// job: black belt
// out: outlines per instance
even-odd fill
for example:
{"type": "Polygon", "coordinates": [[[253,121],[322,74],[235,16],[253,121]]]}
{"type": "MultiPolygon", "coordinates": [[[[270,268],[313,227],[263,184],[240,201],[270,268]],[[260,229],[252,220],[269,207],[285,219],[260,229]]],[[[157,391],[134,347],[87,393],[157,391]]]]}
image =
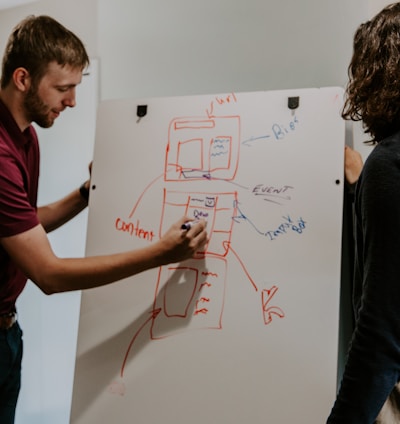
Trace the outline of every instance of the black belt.
{"type": "Polygon", "coordinates": [[[0,315],[0,330],[8,330],[13,327],[17,320],[17,313],[15,312],[11,312],[9,313],[0,315]]]}

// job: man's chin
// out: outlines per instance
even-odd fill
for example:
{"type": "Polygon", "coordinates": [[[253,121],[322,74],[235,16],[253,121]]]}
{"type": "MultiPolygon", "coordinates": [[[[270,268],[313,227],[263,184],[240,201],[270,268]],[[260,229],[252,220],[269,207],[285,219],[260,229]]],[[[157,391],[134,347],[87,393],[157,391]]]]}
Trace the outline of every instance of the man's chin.
{"type": "Polygon", "coordinates": [[[51,120],[52,119],[48,119],[46,120],[35,120],[34,122],[40,127],[45,129],[48,128],[52,127],[54,123],[55,119],[51,120]]]}

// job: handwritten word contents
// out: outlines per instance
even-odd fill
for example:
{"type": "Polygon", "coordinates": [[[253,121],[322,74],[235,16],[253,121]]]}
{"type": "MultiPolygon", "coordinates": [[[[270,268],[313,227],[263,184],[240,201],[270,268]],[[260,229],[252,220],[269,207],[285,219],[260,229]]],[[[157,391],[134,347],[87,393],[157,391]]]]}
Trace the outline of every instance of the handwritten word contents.
{"type": "Polygon", "coordinates": [[[125,232],[140,239],[144,239],[152,242],[155,235],[153,231],[152,230],[148,231],[140,227],[140,222],[141,221],[137,220],[135,225],[133,222],[126,222],[120,218],[117,218],[115,222],[115,228],[119,231],[125,232]]]}

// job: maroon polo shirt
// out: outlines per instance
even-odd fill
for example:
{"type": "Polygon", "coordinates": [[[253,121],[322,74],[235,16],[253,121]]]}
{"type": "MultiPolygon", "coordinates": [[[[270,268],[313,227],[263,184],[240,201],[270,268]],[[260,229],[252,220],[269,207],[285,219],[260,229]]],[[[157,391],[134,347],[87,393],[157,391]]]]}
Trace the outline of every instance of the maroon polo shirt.
{"type": "MultiPolygon", "coordinates": [[[[6,106],[0,100],[0,238],[16,235],[34,227],[39,223],[36,211],[39,170],[39,149],[37,135],[32,125],[22,133],[6,106]]],[[[25,275],[18,269],[0,244],[0,314],[8,313],[14,309],[16,300],[25,286],[27,279],[25,275]]]]}

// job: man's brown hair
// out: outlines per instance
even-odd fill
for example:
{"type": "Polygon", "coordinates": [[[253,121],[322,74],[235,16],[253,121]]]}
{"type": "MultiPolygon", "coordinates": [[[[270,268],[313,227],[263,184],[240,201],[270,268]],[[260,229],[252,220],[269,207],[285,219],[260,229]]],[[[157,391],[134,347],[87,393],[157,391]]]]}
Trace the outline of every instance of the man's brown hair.
{"type": "Polygon", "coordinates": [[[29,16],[21,22],[15,27],[8,40],[3,57],[2,68],[2,73],[0,83],[2,89],[6,87],[10,81],[13,73],[17,68],[22,67],[28,71],[32,79],[32,84],[37,84],[45,73],[49,64],[55,62],[62,66],[68,65],[74,68],[81,68],[82,70],[89,65],[89,59],[85,47],[78,37],[54,19],[48,16],[29,16]]]}

